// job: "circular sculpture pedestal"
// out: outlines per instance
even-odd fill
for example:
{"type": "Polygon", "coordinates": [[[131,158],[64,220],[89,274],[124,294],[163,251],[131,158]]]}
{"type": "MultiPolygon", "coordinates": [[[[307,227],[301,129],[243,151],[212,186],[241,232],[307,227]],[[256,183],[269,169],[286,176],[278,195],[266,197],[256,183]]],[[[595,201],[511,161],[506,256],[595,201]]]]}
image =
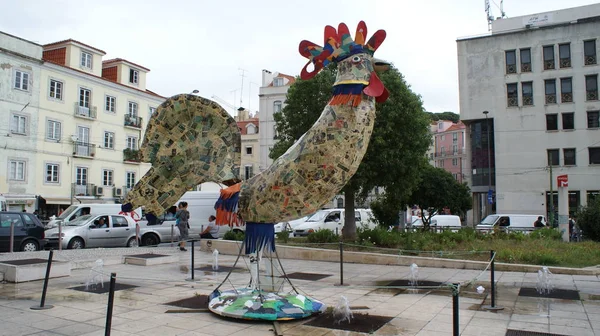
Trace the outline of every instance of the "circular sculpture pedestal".
{"type": "Polygon", "coordinates": [[[298,294],[267,292],[249,289],[237,289],[224,291],[216,290],[209,296],[209,310],[214,313],[223,316],[234,318],[250,320],[289,320],[305,318],[325,311],[326,307],[323,303],[311,298],[298,294]]]}

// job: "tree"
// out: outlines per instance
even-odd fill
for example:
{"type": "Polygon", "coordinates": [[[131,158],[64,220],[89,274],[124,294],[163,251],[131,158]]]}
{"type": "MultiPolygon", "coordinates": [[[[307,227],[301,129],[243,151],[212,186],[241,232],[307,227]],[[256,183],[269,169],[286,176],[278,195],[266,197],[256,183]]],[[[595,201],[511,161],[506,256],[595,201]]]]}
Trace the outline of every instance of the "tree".
{"type": "Polygon", "coordinates": [[[410,204],[417,204],[421,209],[428,211],[427,216],[423,210],[422,215],[423,226],[425,230],[429,229],[431,218],[437,210],[439,213],[444,207],[448,207],[454,214],[462,214],[471,209],[472,201],[469,187],[464,183],[460,183],[454,179],[453,175],[443,169],[434,167],[430,165],[425,165],[421,171],[419,185],[410,197],[410,204]]]}
{"type": "MultiPolygon", "coordinates": [[[[345,224],[342,236],[347,239],[353,239],[357,233],[354,215],[354,205],[356,197],[364,198],[376,187],[383,187],[391,199],[406,200],[416,186],[420,167],[426,165],[425,154],[431,143],[429,131],[430,118],[424,111],[420,97],[410,90],[402,75],[395,67],[391,65],[390,70],[378,75],[391,95],[387,101],[377,105],[377,116],[368,149],[356,173],[342,190],[345,196],[345,224]]],[[[332,88],[337,71],[334,66],[329,66],[321,71],[315,78],[305,81],[298,78],[288,91],[286,105],[281,112],[274,114],[279,140],[269,155],[274,160],[281,155],[315,123],[331,97],[332,88]]]]}
{"type": "Polygon", "coordinates": [[[460,115],[457,114],[452,112],[447,111],[445,112],[437,113],[431,112],[427,112],[431,118],[432,121],[445,120],[449,120],[455,123],[458,123],[460,119],[460,115]]]}
{"type": "Polygon", "coordinates": [[[576,216],[576,225],[581,229],[584,236],[592,240],[600,242],[600,197],[596,197],[585,207],[581,208],[578,212],[576,216]]]}

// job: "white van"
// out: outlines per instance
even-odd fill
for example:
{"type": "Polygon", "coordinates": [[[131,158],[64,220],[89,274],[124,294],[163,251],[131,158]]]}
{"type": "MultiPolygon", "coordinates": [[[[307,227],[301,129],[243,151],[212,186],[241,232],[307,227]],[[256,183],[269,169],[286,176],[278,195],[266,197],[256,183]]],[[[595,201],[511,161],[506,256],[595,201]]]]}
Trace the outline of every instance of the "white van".
{"type": "MultiPolygon", "coordinates": [[[[88,214],[92,215],[103,214],[118,214],[121,210],[121,204],[74,204],[69,206],[65,211],[56,218],[50,220],[47,225],[46,229],[57,227],[59,222],[60,222],[64,225],[69,222],[80,216],[88,214]]],[[[133,210],[137,216],[133,219],[139,220],[142,215],[141,208],[133,210]]]]}
{"type": "MultiPolygon", "coordinates": [[[[339,235],[341,235],[344,224],[344,218],[345,210],[338,208],[336,209],[324,209],[317,212],[309,218],[303,223],[297,226],[294,230],[294,237],[299,236],[306,236],[321,229],[328,229],[339,235]]],[[[355,219],[357,228],[363,227],[373,229],[376,225],[371,209],[355,209],[355,219]]]]}
{"type": "Polygon", "coordinates": [[[491,215],[488,215],[481,223],[476,226],[476,230],[487,231],[497,227],[514,231],[532,231],[535,227],[535,223],[539,217],[542,217],[542,221],[546,226],[546,220],[544,216],[540,215],[507,214],[495,214],[491,215]]]}
{"type": "MultiPolygon", "coordinates": [[[[435,228],[448,228],[453,230],[462,228],[462,223],[460,217],[455,215],[435,215],[431,217],[430,227],[435,228]]],[[[423,222],[421,218],[419,218],[413,222],[410,227],[423,227],[423,222]]]]}

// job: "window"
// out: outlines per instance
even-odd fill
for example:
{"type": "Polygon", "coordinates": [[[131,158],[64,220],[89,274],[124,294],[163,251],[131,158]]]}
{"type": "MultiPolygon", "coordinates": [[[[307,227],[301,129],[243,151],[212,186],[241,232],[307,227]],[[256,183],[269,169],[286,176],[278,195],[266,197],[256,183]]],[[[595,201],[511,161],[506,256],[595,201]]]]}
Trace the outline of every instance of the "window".
{"type": "Polygon", "coordinates": [[[453,142],[457,142],[458,138],[458,134],[457,132],[453,132],[452,134],[452,138],[453,142]]]}
{"type": "Polygon", "coordinates": [[[550,45],[552,46],[544,46],[543,49],[544,71],[545,70],[555,69],[555,61],[554,50],[554,46],[550,45]]]}
{"type": "Polygon", "coordinates": [[[279,135],[278,137],[277,127],[275,124],[273,127],[273,139],[278,139],[279,135]]]}
{"type": "Polygon", "coordinates": [[[148,120],[150,120],[155,112],[156,112],[156,108],[153,107],[149,107],[148,116],[148,120]]]}
{"type": "Polygon", "coordinates": [[[548,149],[547,151],[548,165],[557,166],[560,164],[559,156],[560,157],[559,149],[548,149]]]}
{"type": "Polygon", "coordinates": [[[442,168],[444,167],[444,161],[446,160],[439,160],[439,167],[442,168]]]}
{"type": "Polygon", "coordinates": [[[560,44],[559,47],[559,56],[560,68],[566,68],[571,67],[571,55],[570,44],[566,43],[568,44],[560,44]]]}
{"type": "Polygon", "coordinates": [[[114,149],[114,144],[115,134],[112,132],[104,132],[104,148],[109,149],[114,149]]]}
{"type": "Polygon", "coordinates": [[[600,164],[600,147],[590,147],[588,148],[589,156],[589,164],[600,164]]]}
{"type": "Polygon", "coordinates": [[[440,141],[445,141],[445,135],[443,134],[441,135],[440,136],[440,141]]]}
{"type": "Polygon", "coordinates": [[[530,48],[526,48],[524,49],[520,49],[521,73],[522,72],[530,72],[532,71],[531,60],[531,52],[530,48]]]}
{"type": "Polygon", "coordinates": [[[274,109],[274,113],[278,113],[281,112],[282,108],[282,102],[280,101],[275,101],[273,104],[274,109]]]}
{"type": "Polygon", "coordinates": [[[557,102],[556,95],[556,80],[554,79],[547,79],[549,80],[545,80],[545,103],[548,104],[554,104],[557,102]]]}
{"type": "Polygon", "coordinates": [[[20,181],[25,181],[26,163],[25,161],[15,160],[10,160],[9,163],[9,180],[20,181]]]}
{"type": "Polygon", "coordinates": [[[249,165],[250,166],[245,166],[245,176],[244,174],[245,179],[248,179],[252,177],[253,175],[253,166],[249,165]]]}
{"type": "Polygon", "coordinates": [[[523,82],[522,85],[522,94],[523,104],[524,106],[528,106],[533,105],[533,82],[523,82]]]}
{"type": "Polygon", "coordinates": [[[14,88],[25,91],[29,91],[29,82],[30,74],[26,72],[18,70],[15,70],[15,75],[14,88]]]}
{"type": "Polygon", "coordinates": [[[60,100],[64,99],[63,98],[63,83],[59,81],[55,80],[50,80],[49,93],[49,97],[53,99],[60,100]]]}
{"type": "Polygon", "coordinates": [[[456,155],[458,152],[458,147],[456,144],[452,146],[452,151],[453,155],[456,155]]]}
{"type": "Polygon", "coordinates": [[[274,78],[273,82],[273,86],[278,87],[283,86],[283,78],[279,77],[275,77],[277,78],[274,78]]]}
{"type": "Polygon", "coordinates": [[[48,183],[58,183],[59,181],[59,165],[57,164],[46,164],[46,171],[45,182],[48,183]]]}
{"type": "Polygon", "coordinates": [[[128,190],[129,189],[133,188],[136,182],[136,173],[134,172],[127,172],[126,175],[126,179],[125,186],[128,190]]]}
{"type": "Polygon", "coordinates": [[[133,84],[138,84],[139,80],[139,73],[137,70],[131,69],[130,68],[129,78],[129,82],[133,84]]]}
{"type": "Polygon", "coordinates": [[[112,170],[103,170],[102,174],[103,174],[102,180],[103,186],[110,187],[114,186],[113,185],[113,179],[114,171],[112,170]]]}
{"type": "Polygon", "coordinates": [[[554,131],[558,130],[558,118],[557,114],[546,114],[546,130],[549,131],[554,131]]]}
{"type": "Polygon", "coordinates": [[[576,149],[574,148],[565,148],[564,150],[563,148],[564,165],[567,166],[575,166],[576,164],[576,149]]]}
{"type": "Polygon", "coordinates": [[[445,155],[445,146],[442,146],[440,149],[440,151],[441,155],[445,155]]]}
{"type": "Polygon", "coordinates": [[[458,166],[458,160],[457,158],[453,158],[452,161],[452,166],[458,166]]]}
{"type": "Polygon", "coordinates": [[[245,146],[246,154],[248,155],[252,155],[253,149],[253,147],[251,146],[247,146],[246,148],[245,146]]]}
{"type": "Polygon", "coordinates": [[[77,167],[76,170],[76,185],[86,185],[87,183],[88,172],[88,168],[84,167],[77,167]]]}
{"type": "Polygon", "coordinates": [[[511,84],[507,84],[507,103],[508,107],[514,107],[518,106],[518,94],[517,83],[509,83],[511,84]]]}
{"type": "Polygon", "coordinates": [[[116,111],[116,98],[112,96],[105,96],[105,111],[113,113],[117,112],[116,111]]]}
{"type": "Polygon", "coordinates": [[[515,73],[517,72],[516,67],[516,51],[514,50],[510,50],[505,52],[506,68],[506,73],[509,74],[515,73]]]}
{"type": "Polygon", "coordinates": [[[584,65],[592,65],[597,64],[596,55],[596,41],[594,40],[587,40],[589,41],[584,41],[584,65]]]}
{"type": "Polygon", "coordinates": [[[572,87],[572,78],[568,77],[570,78],[562,78],[560,79],[561,83],[561,101],[562,103],[573,102],[572,87]]]}
{"type": "Polygon", "coordinates": [[[340,198],[337,198],[336,203],[336,207],[339,208],[344,208],[344,199],[342,197],[338,197],[340,198]]]}
{"type": "Polygon", "coordinates": [[[134,102],[129,102],[128,105],[128,115],[132,117],[137,117],[138,113],[138,104],[134,102]]]}
{"type": "Polygon", "coordinates": [[[458,181],[458,174],[456,173],[452,173],[453,178],[458,181]]]}
{"type": "Polygon", "coordinates": [[[47,133],[46,138],[49,140],[60,141],[61,137],[61,123],[57,121],[53,120],[48,120],[47,123],[47,133]]]}
{"type": "Polygon", "coordinates": [[[255,134],[256,132],[256,127],[252,124],[248,124],[246,130],[247,134],[255,134]]]}
{"type": "Polygon", "coordinates": [[[588,111],[587,114],[587,127],[590,128],[600,128],[600,111],[588,111]]]}
{"type": "Polygon", "coordinates": [[[591,203],[600,196],[600,190],[588,190],[587,193],[587,204],[590,205],[590,203],[591,203]]]}
{"type": "Polygon", "coordinates": [[[562,122],[563,130],[573,130],[574,128],[574,113],[562,113],[562,122]]]}
{"type": "Polygon", "coordinates": [[[589,101],[594,100],[598,100],[598,90],[597,75],[587,75],[589,76],[585,76],[586,82],[586,100],[589,101]]]}
{"type": "Polygon", "coordinates": [[[90,107],[90,103],[91,91],[87,89],[83,88],[80,88],[79,93],[79,106],[81,107],[88,108],[90,107]]]}
{"type": "Polygon", "coordinates": [[[112,222],[112,226],[115,227],[128,227],[129,225],[129,224],[126,218],[122,216],[111,216],[112,222]]]}
{"type": "Polygon", "coordinates": [[[137,137],[127,136],[126,143],[126,148],[133,150],[137,150],[137,137]]]}
{"type": "Polygon", "coordinates": [[[92,54],[87,52],[82,51],[81,54],[81,64],[80,62],[81,67],[86,67],[84,68],[92,69],[92,54]]]}
{"type": "Polygon", "coordinates": [[[27,129],[27,118],[26,116],[13,114],[11,120],[11,133],[16,134],[26,135],[27,129]]]}
{"type": "Polygon", "coordinates": [[[0,227],[10,228],[10,223],[14,223],[14,227],[23,227],[23,222],[20,215],[18,214],[10,214],[6,213],[8,214],[0,214],[0,227]]]}

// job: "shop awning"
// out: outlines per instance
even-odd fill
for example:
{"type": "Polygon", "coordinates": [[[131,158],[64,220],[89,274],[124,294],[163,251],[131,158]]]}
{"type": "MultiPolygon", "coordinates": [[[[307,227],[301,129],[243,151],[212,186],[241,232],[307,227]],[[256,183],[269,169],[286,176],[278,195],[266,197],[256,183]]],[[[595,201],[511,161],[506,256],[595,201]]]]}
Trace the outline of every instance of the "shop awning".
{"type": "Polygon", "coordinates": [[[50,197],[44,197],[46,201],[46,204],[51,204],[70,205],[71,203],[71,202],[70,198],[64,198],[56,197],[58,198],[50,197]]]}

